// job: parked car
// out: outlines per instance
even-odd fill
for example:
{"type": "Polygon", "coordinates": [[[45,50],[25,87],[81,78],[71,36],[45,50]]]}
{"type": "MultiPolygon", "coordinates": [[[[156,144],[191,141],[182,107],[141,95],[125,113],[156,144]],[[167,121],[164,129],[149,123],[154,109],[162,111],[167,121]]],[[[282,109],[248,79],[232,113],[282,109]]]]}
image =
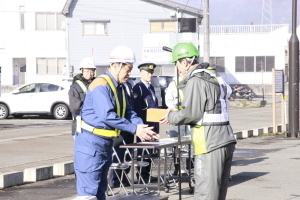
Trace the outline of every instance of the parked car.
{"type": "Polygon", "coordinates": [[[20,118],[24,115],[53,115],[57,119],[66,119],[70,115],[68,93],[71,82],[40,82],[38,83],[34,83],[26,84],[16,89],[9,93],[5,93],[1,94],[0,101],[0,119],[6,119],[10,114],[16,118],[20,118]]]}

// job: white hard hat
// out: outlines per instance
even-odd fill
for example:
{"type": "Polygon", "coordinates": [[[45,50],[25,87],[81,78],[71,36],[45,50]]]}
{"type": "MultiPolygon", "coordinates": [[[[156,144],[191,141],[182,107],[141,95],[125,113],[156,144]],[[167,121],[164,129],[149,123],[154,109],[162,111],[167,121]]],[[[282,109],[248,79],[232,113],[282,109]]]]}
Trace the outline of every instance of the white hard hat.
{"type": "Polygon", "coordinates": [[[128,63],[133,64],[135,61],[135,56],[133,50],[127,47],[123,46],[119,46],[112,50],[112,51],[110,55],[109,62],[110,63],[119,63],[117,62],[124,63],[128,63]]]}
{"type": "Polygon", "coordinates": [[[80,63],[80,70],[84,68],[89,68],[96,69],[96,67],[95,63],[92,58],[88,57],[86,57],[82,59],[80,63]]]}

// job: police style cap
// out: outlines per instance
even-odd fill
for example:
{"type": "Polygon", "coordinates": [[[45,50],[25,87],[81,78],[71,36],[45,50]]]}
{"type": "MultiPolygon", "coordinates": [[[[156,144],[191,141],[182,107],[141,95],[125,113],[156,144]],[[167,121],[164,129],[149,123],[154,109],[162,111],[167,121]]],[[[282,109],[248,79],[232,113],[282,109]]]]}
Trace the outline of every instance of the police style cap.
{"type": "Polygon", "coordinates": [[[137,67],[141,70],[139,71],[143,70],[147,71],[151,73],[155,72],[154,71],[154,68],[157,66],[153,63],[144,63],[142,64],[141,64],[137,67]]]}

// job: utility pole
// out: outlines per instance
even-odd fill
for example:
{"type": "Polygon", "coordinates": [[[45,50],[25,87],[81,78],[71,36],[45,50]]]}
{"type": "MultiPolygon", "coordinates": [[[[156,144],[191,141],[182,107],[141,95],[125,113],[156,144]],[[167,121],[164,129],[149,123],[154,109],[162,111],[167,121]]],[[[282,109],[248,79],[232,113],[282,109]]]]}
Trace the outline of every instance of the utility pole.
{"type": "Polygon", "coordinates": [[[203,56],[204,60],[202,61],[210,63],[209,62],[210,58],[210,42],[209,21],[209,0],[202,0],[205,2],[203,3],[204,7],[203,17],[204,23],[204,51],[203,56]]]}
{"type": "Polygon", "coordinates": [[[293,0],[292,5],[292,33],[291,37],[289,41],[289,131],[288,129],[289,134],[286,134],[289,136],[293,138],[300,137],[298,136],[299,128],[299,41],[296,33],[297,15],[297,0],[293,0]]]}

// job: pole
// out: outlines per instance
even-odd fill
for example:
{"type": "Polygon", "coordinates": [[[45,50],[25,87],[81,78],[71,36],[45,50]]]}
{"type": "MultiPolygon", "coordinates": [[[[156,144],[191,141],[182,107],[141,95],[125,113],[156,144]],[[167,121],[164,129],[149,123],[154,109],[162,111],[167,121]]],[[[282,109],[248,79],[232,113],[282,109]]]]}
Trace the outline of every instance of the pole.
{"type": "Polygon", "coordinates": [[[284,104],[285,106],[284,92],[280,94],[281,98],[281,122],[282,126],[281,131],[282,133],[286,134],[286,129],[285,114],[285,108],[284,104]]]}
{"type": "Polygon", "coordinates": [[[290,137],[294,138],[298,137],[299,127],[299,41],[296,33],[297,5],[297,0],[293,0],[292,5],[292,33],[291,37],[289,41],[289,132],[290,137]]]}
{"type": "Polygon", "coordinates": [[[263,103],[264,101],[264,83],[263,79],[264,73],[263,75],[264,69],[262,64],[262,60],[261,62],[261,66],[262,78],[262,89],[263,103]]]}
{"type": "MultiPolygon", "coordinates": [[[[181,186],[182,182],[181,165],[181,146],[182,148],[181,144],[181,140],[180,125],[178,125],[178,149],[179,149],[178,153],[178,157],[179,163],[178,161],[179,175],[178,179],[179,185],[179,200],[183,199],[182,198],[181,186]]],[[[177,105],[179,106],[180,101],[179,88],[177,87],[177,105]]],[[[177,69],[177,85],[178,87],[179,83],[179,72],[177,69]]],[[[177,160],[175,156],[175,158],[175,163],[177,160]]]]}
{"type": "Polygon", "coordinates": [[[1,87],[2,89],[1,80],[1,65],[0,68],[0,98],[1,96],[1,87]]]}
{"type": "MultiPolygon", "coordinates": [[[[178,146],[179,150],[178,153],[178,157],[179,163],[178,161],[179,173],[178,181],[179,195],[179,200],[183,199],[182,198],[181,183],[182,183],[181,166],[181,145],[180,128],[180,124],[178,127],[178,146]]],[[[176,40],[178,44],[179,22],[178,18],[179,12],[179,7],[177,7],[177,27],[176,40]]],[[[179,89],[177,86],[177,105],[179,106],[180,97],[179,94],[179,89]]],[[[177,74],[176,72],[177,85],[178,87],[179,81],[179,71],[176,69],[177,74]]],[[[174,163],[178,162],[177,161],[177,159],[175,155],[175,159],[174,163]]]]}
{"type": "Polygon", "coordinates": [[[210,45],[209,28],[209,0],[204,0],[204,10],[203,14],[204,26],[204,54],[203,52],[204,58],[203,62],[208,62],[209,64],[210,54],[210,45]]]}
{"type": "Polygon", "coordinates": [[[276,118],[276,95],[275,86],[276,82],[275,75],[275,70],[273,67],[272,72],[272,103],[273,119],[273,133],[277,133],[276,118]]]}

